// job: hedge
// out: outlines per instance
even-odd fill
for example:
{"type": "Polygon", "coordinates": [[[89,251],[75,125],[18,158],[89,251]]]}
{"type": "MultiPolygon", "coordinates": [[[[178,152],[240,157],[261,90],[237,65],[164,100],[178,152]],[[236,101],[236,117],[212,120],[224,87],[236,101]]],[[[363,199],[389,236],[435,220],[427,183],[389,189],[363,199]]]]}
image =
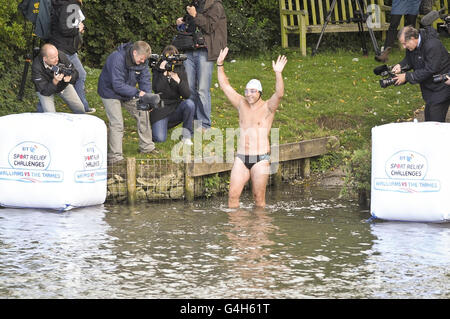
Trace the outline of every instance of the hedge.
{"type": "MultiPolygon", "coordinates": [[[[86,17],[85,26],[84,45],[81,51],[84,63],[92,67],[101,67],[106,57],[118,44],[129,41],[142,40],[148,41],[155,53],[160,52],[165,45],[169,44],[176,32],[175,20],[185,14],[185,8],[192,0],[123,0],[119,1],[85,0],[82,9],[86,17]]],[[[229,46],[235,53],[256,54],[262,52],[280,41],[278,6],[278,0],[223,0],[228,19],[229,46]]],[[[31,22],[26,22],[16,7],[22,0],[12,0],[0,2],[0,38],[2,45],[0,60],[0,71],[4,70],[8,64],[16,63],[18,59],[18,54],[22,56],[31,48],[31,22]]]]}

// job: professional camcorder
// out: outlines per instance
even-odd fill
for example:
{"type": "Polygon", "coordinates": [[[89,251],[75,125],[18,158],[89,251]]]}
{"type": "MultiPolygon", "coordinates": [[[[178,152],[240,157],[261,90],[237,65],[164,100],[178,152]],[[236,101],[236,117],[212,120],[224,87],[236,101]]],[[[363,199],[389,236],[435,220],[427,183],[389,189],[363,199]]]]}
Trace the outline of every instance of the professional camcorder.
{"type": "Polygon", "coordinates": [[[450,34],[450,16],[448,15],[442,18],[444,22],[444,24],[438,26],[440,27],[440,28],[444,30],[449,34],[450,34]]]}
{"type": "Polygon", "coordinates": [[[450,72],[446,74],[444,74],[434,75],[433,78],[433,83],[442,83],[446,81],[447,80],[446,76],[450,77],[450,72]]]}
{"type": "Polygon", "coordinates": [[[164,55],[152,54],[149,59],[150,61],[150,66],[153,68],[158,68],[161,62],[165,60],[167,61],[165,68],[166,71],[174,71],[175,67],[178,65],[182,65],[183,63],[187,58],[187,56],[183,54],[176,54],[165,56],[164,55]]]}
{"type": "Polygon", "coordinates": [[[147,93],[146,94],[140,97],[137,101],[136,108],[140,111],[149,111],[153,109],[164,108],[164,104],[163,100],[160,99],[160,94],[147,93]]]}
{"type": "Polygon", "coordinates": [[[61,63],[58,63],[60,64],[51,67],[51,71],[53,71],[55,75],[62,74],[65,76],[71,76],[73,72],[71,65],[68,67],[61,63]]]}
{"type": "Polygon", "coordinates": [[[438,27],[438,31],[442,31],[441,30],[450,34],[450,17],[447,13],[446,15],[445,12],[446,8],[443,8],[439,11],[433,10],[428,13],[424,16],[423,16],[421,20],[421,24],[426,27],[431,25],[439,18],[444,21],[444,24],[439,24],[438,27]]]}
{"type": "MultiPolygon", "coordinates": [[[[381,87],[384,88],[395,84],[396,80],[393,79],[399,74],[397,74],[393,73],[392,70],[393,66],[382,65],[375,68],[373,71],[375,75],[379,75],[385,78],[379,81],[381,87]]],[[[410,69],[408,65],[405,66],[401,68],[401,73],[403,73],[410,69]]]]}

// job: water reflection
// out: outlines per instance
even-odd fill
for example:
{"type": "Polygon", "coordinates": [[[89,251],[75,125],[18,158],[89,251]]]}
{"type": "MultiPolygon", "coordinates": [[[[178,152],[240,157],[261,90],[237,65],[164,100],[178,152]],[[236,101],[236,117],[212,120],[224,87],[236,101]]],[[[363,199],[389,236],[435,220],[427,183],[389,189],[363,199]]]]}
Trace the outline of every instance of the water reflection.
{"type": "Polygon", "coordinates": [[[402,222],[378,222],[371,225],[371,231],[376,238],[367,262],[369,268],[373,275],[367,279],[366,285],[373,293],[374,298],[448,298],[450,294],[450,229],[449,224],[408,223],[402,222]]]}
{"type": "Polygon", "coordinates": [[[103,271],[110,266],[110,243],[113,239],[107,233],[109,226],[104,220],[105,210],[103,206],[95,206],[62,213],[46,210],[24,209],[0,209],[0,297],[19,297],[23,298],[36,297],[44,298],[67,297],[79,297],[83,295],[89,296],[89,291],[84,290],[85,285],[91,286],[93,282],[101,280],[103,271]]]}
{"type": "Polygon", "coordinates": [[[274,273],[285,267],[280,263],[278,258],[273,258],[272,247],[276,245],[275,241],[269,238],[272,235],[276,235],[278,227],[273,225],[273,219],[268,211],[262,208],[256,208],[252,209],[239,209],[234,211],[228,212],[229,224],[230,228],[224,232],[230,241],[231,247],[230,255],[226,259],[229,267],[237,275],[227,284],[236,289],[240,289],[243,291],[242,295],[246,296],[251,290],[254,298],[260,293],[274,286],[274,273]]]}
{"type": "Polygon", "coordinates": [[[62,213],[38,210],[0,209],[0,298],[305,298],[449,298],[450,229],[449,224],[442,225],[378,222],[368,224],[369,212],[360,210],[358,205],[339,199],[339,189],[287,188],[268,197],[267,209],[254,209],[250,193],[242,196],[243,208],[238,210],[226,209],[226,197],[192,203],[178,202],[140,204],[133,207],[109,205],[85,208],[62,213]]]}

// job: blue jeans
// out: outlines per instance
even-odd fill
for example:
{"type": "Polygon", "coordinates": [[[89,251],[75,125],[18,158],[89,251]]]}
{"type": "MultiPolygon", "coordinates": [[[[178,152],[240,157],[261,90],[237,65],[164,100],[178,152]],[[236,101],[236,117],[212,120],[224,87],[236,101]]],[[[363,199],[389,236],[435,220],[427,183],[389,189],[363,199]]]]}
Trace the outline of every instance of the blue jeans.
{"type": "Polygon", "coordinates": [[[183,122],[183,138],[190,138],[193,134],[193,122],[195,107],[195,103],[190,99],[188,99],[183,101],[178,105],[177,109],[166,117],[153,123],[152,126],[153,142],[164,142],[167,138],[167,130],[183,122]]]}
{"type": "MultiPolygon", "coordinates": [[[[77,93],[83,105],[86,112],[89,110],[89,104],[86,98],[85,93],[85,83],[87,74],[85,70],[82,65],[77,53],[76,53],[72,55],[67,55],[68,58],[72,63],[77,71],[78,71],[79,75],[78,79],[74,85],[75,90],[77,93]]],[[[37,112],[43,112],[42,106],[39,100],[37,107],[37,112]]]]}
{"type": "Polygon", "coordinates": [[[194,119],[200,121],[203,128],[211,128],[211,99],[210,90],[214,65],[214,61],[207,61],[207,49],[199,49],[186,52],[187,59],[184,64],[188,79],[191,94],[190,98],[194,101],[196,109],[194,119]]]}

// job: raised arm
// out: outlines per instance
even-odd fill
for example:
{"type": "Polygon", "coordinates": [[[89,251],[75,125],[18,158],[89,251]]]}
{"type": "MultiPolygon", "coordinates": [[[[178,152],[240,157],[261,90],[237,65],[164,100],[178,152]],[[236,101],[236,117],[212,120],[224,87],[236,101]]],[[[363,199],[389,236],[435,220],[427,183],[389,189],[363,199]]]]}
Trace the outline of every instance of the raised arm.
{"type": "Polygon", "coordinates": [[[268,107],[271,112],[275,112],[279,105],[282,97],[283,97],[284,93],[284,83],[282,75],[282,72],[287,62],[287,58],[283,55],[284,56],[278,56],[277,61],[272,61],[273,71],[274,69],[276,79],[275,92],[267,102],[268,107]]]}
{"type": "Polygon", "coordinates": [[[225,74],[224,67],[224,60],[227,55],[228,51],[228,46],[227,48],[222,49],[217,60],[218,73],[218,78],[219,84],[222,90],[227,97],[235,108],[239,108],[241,101],[244,97],[236,92],[229,83],[228,79],[225,74]]]}

